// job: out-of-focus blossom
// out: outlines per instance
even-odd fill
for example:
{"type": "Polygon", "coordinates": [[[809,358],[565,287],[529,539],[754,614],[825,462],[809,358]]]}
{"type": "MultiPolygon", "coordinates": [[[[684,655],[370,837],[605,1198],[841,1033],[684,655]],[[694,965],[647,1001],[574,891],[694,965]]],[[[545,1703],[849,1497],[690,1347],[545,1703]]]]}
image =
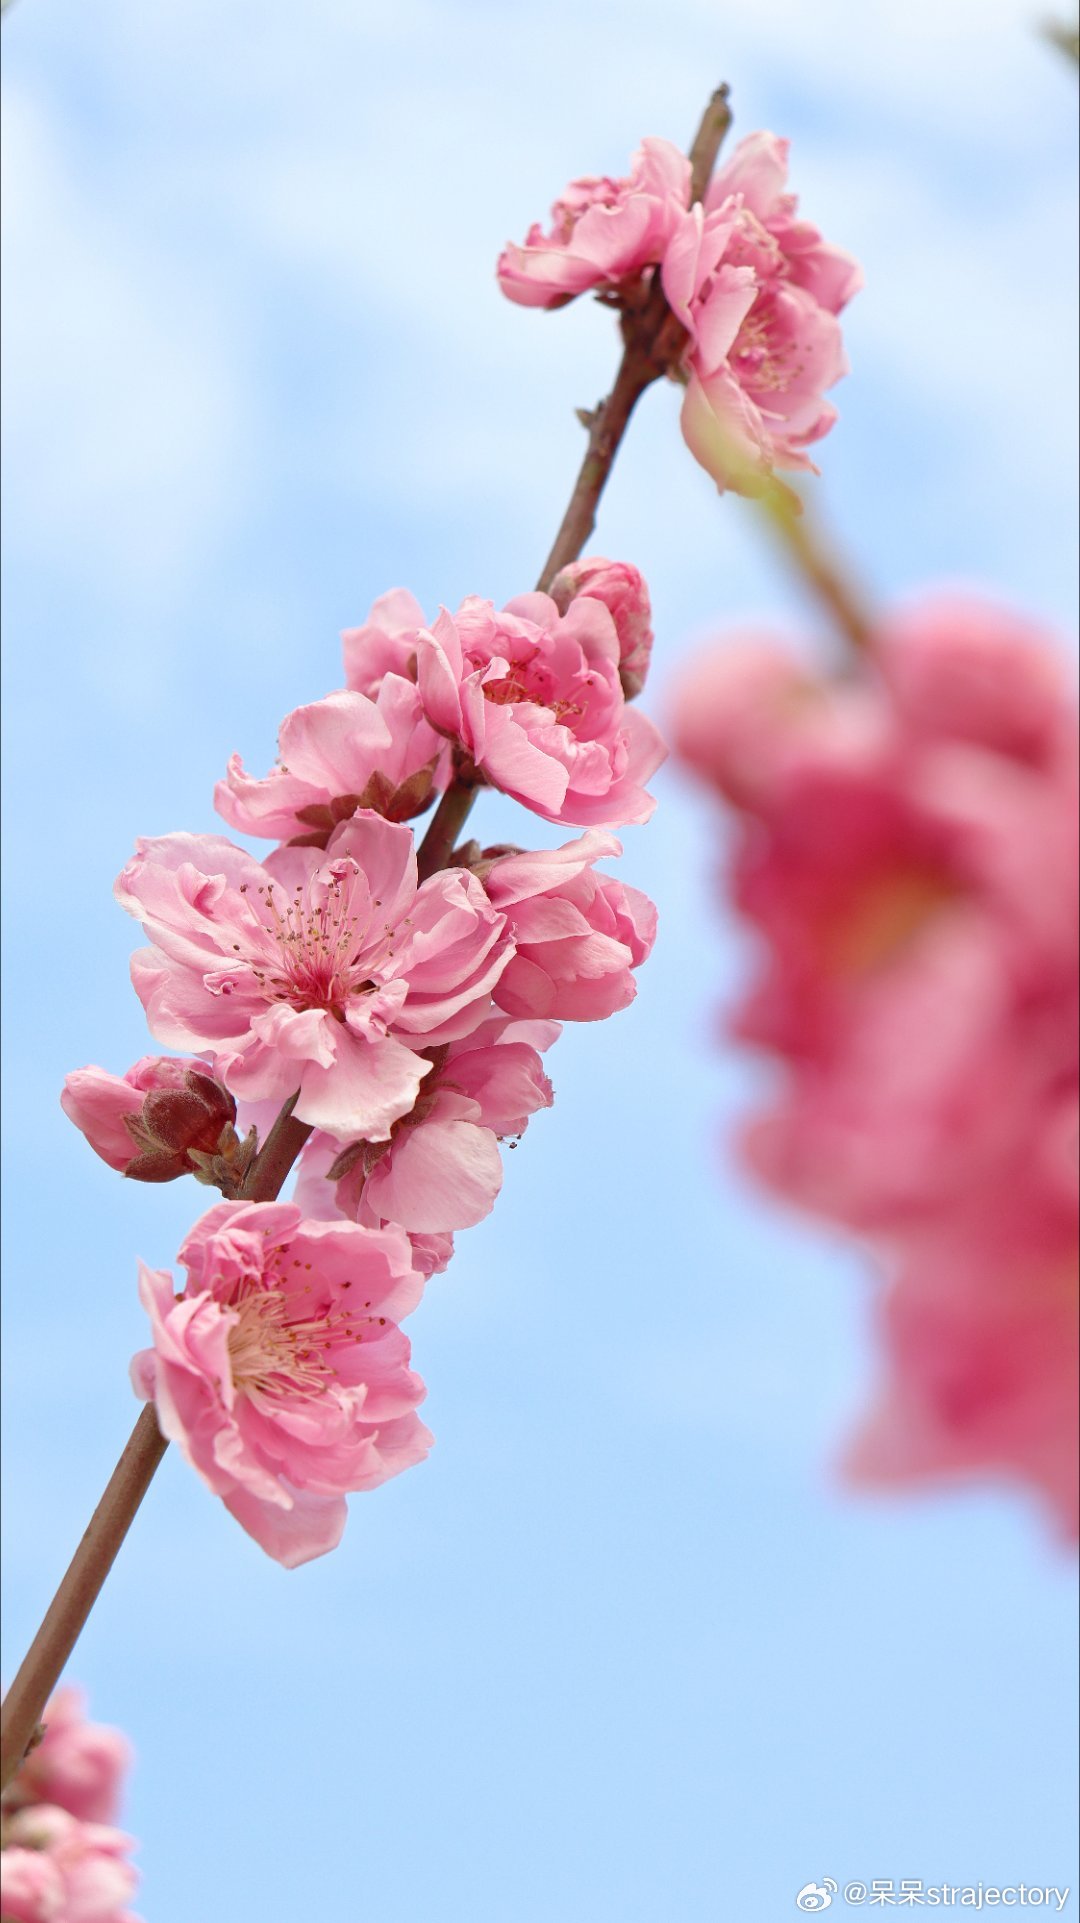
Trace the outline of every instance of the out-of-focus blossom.
{"type": "MultiPolygon", "coordinates": [[[[478,1222],[489,1213],[503,1182],[499,1140],[521,1136],[531,1115],[554,1099],[539,1056],[559,1035],[558,1023],[517,1020],[498,1014],[465,1039],[433,1052],[432,1069],[411,1112],[394,1126],[388,1143],[359,1143],[343,1152],[325,1137],[315,1135],[303,1153],[295,1199],[306,1212],[324,1217],[332,1195],[334,1210],[371,1227],[394,1223],[427,1242],[478,1222]]],[[[413,1260],[428,1274],[423,1248],[413,1260]]]]}
{"type": "Polygon", "coordinates": [[[563,568],[551,583],[551,597],[563,615],[576,595],[584,594],[603,603],[608,609],[614,622],[619,645],[619,676],[627,700],[640,693],[647,675],[653,640],[650,600],[645,582],[639,571],[630,564],[610,561],[601,557],[587,557],[563,568]]]}
{"type": "Polygon", "coordinates": [[[5,1825],[6,1844],[0,1855],[0,1913],[5,1923],[140,1923],[126,1905],[137,1887],[138,1875],[126,1857],[134,1846],[132,1838],[104,1824],[81,1821],[60,1807],[41,1802],[19,1810],[5,1825]]]}
{"type": "Polygon", "coordinates": [[[360,809],[370,809],[394,821],[404,821],[424,810],[445,781],[449,756],[445,745],[425,720],[415,682],[387,673],[375,699],[344,689],[292,712],[283,723],[279,735],[279,764],[261,780],[247,775],[238,755],[231,758],[226,779],[216,785],[215,806],[223,818],[241,832],[324,848],[333,829],[360,809]]]}
{"type": "Polygon", "coordinates": [[[153,1032],[165,1045],[209,1051],[227,1087],[248,1101],[284,1101],[298,1091],[296,1115],[344,1139],[385,1137],[394,1122],[411,1109],[430,1063],[419,1050],[472,1032],[490,1012],[490,992],[510,955],[504,924],[475,878],[459,870],[437,873],[418,887],[411,831],[364,810],[332,832],[326,851],[295,847],[277,849],[263,866],[224,839],[178,834],[141,843],[117,885],[118,899],[142,923],[154,946],[134,955],[131,974],[153,1032]]]}
{"type": "Polygon", "coordinates": [[[554,308],[593,288],[621,288],[660,260],[681,213],[690,202],[691,169],[689,159],[668,141],[650,137],[641,142],[627,178],[588,177],[572,181],[552,207],[549,233],[534,223],[523,246],[508,244],[497,264],[500,288],[511,300],[526,306],[554,308]]]}
{"type": "MultiPolygon", "coordinates": [[[[969,1205],[900,1238],[898,1270],[880,1307],[880,1326],[885,1354],[885,1378],[846,1452],[845,1469],[855,1483],[880,1487],[945,1476],[958,1477],[990,1471],[1031,1484],[1043,1493],[1066,1537],[1078,1530],[1077,1400],[1078,1296],[1075,1178],[1072,1198],[1048,1190],[1035,1152],[1032,1180],[974,1196],[969,1205]]],[[[1076,1150],[1074,1114],[1072,1156],[1076,1150]]]]}
{"type": "Polygon", "coordinates": [[[69,1685],[56,1690],[42,1713],[43,1737],[28,1753],[2,1797],[4,1814],[33,1803],[54,1804],[82,1822],[109,1824],[118,1816],[122,1780],[131,1763],[131,1746],[119,1730],[86,1721],[84,1692],[69,1685]]]}
{"type": "Polygon", "coordinates": [[[418,677],[425,712],[434,727],[454,742],[488,780],[548,820],[591,826],[615,826],[649,819],[656,804],[643,787],[665,757],[665,748],[654,726],[625,700],[619,677],[620,643],[613,616],[605,604],[583,593],[571,600],[563,617],[551,596],[534,592],[512,600],[502,612],[475,596],[466,600],[452,618],[444,609],[430,630],[419,636],[418,677]]]}
{"type": "Polygon", "coordinates": [[[141,1267],[140,1294],[151,1320],[154,1347],[134,1357],[132,1375],[137,1394],[155,1403],[159,1425],[235,1517],[272,1557],[291,1568],[337,1546],[346,1518],[345,1492],[371,1489],[425,1457],[432,1438],[414,1411],[425,1390],[409,1366],[409,1344],[396,1322],[414,1307],[423,1286],[403,1232],[360,1228],[353,1223],[304,1220],[294,1204],[224,1202],[197,1222],[178,1254],[189,1280],[178,1298],[170,1274],[141,1267]]]}
{"type": "Polygon", "coordinates": [[[60,1104],[102,1160],[132,1179],[155,1182],[169,1180],[194,1172],[201,1158],[216,1156],[225,1137],[231,1140],[236,1104],[206,1064],[171,1057],[144,1057],[120,1077],[93,1065],[67,1074],[60,1104]]]}
{"type": "Polygon", "coordinates": [[[865,674],[846,683],[819,684],[775,645],[737,647],[683,684],[676,737],[692,764],[741,810],[743,825],[734,856],[734,899],[764,940],[764,965],[734,1019],[735,1032],[784,1060],[787,1075],[772,1104],[747,1129],[743,1144],[752,1167],[790,1201],[867,1234],[899,1270],[885,1315],[896,1377],[880,1422],[872,1419],[856,1458],[860,1472],[1009,1464],[1066,1503],[1068,1438],[1062,1415],[1077,1387],[1066,1336],[1075,1309],[1076,1191],[1065,1183],[1066,1143],[1075,1140],[1078,1084],[1075,719],[1059,652],[1031,624],[971,600],[939,599],[882,624],[865,674]]]}
{"type": "Polygon", "coordinates": [[[667,249],[662,270],[666,298],[690,336],[685,358],[688,382],[681,423],[690,450],[721,486],[754,493],[775,469],[814,469],[805,450],[830,429],[837,413],[823,395],[848,369],[837,315],[861,284],[860,270],[850,256],[825,243],[815,227],[796,218],[797,199],[786,191],[788,142],[763,131],[746,137],[715,175],[703,203],[684,214],[667,249]]]}
{"type": "Polygon", "coordinates": [[[505,914],[516,951],[496,988],[498,1006],[519,1017],[564,1020],[599,1020],[627,1006],[637,993],[632,971],[649,956],[655,937],[656,909],[642,892],[594,869],[595,861],[622,854],[616,837],[593,830],[555,850],[507,853],[479,866],[489,898],[505,914]]]}

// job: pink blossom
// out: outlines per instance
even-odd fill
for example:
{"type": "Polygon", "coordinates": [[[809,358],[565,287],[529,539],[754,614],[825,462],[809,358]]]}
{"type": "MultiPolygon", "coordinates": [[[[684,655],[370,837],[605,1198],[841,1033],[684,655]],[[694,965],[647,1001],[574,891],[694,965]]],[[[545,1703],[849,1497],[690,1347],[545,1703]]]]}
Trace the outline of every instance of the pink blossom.
{"type": "Polygon", "coordinates": [[[822,681],[774,636],[754,632],[732,636],[722,647],[712,646],[692,661],[677,685],[673,725],[678,756],[731,803],[753,815],[784,806],[790,779],[799,779],[810,764],[849,768],[853,775],[878,767],[895,737],[890,717],[884,712],[877,686],[822,681]]]}
{"type": "Polygon", "coordinates": [[[394,1121],[410,1110],[430,1063],[419,1050],[473,1032],[490,1010],[490,992],[510,955],[503,922],[474,878],[459,871],[439,872],[418,887],[410,829],[363,810],[332,832],[326,851],[287,846],[272,853],[264,866],[222,838],[178,834],[142,843],[116,885],[119,901],[142,922],[154,945],[133,957],[132,977],[153,1032],[165,1045],[207,1050],[228,1087],[245,1100],[282,1102],[298,1091],[297,1116],[344,1139],[386,1137],[394,1121]]]}
{"type": "Polygon", "coordinates": [[[688,382],[682,417],[683,433],[693,453],[722,487],[757,492],[775,468],[814,468],[804,450],[827,432],[837,415],[823,395],[848,369],[837,314],[862,282],[858,266],[850,257],[825,243],[815,228],[795,218],[797,201],[785,191],[788,144],[765,132],[746,137],[714,178],[703,205],[686,211],[671,239],[662,268],[666,298],[690,335],[686,356],[688,382]]]}
{"type": "Polygon", "coordinates": [[[110,1823],[118,1813],[121,1783],[131,1761],[131,1747],[119,1730],[86,1721],[84,1692],[69,1685],[58,1689],[47,1703],[42,1718],[45,1732],[40,1742],[29,1752],[3,1795],[4,1813],[34,1803],[53,1804],[86,1823],[110,1823]]]}
{"type": "Polygon", "coordinates": [[[408,590],[398,588],[389,591],[375,601],[364,624],[342,633],[347,687],[373,699],[377,698],[388,674],[415,683],[416,636],[425,624],[425,616],[418,602],[408,590]]]}
{"type": "Polygon", "coordinates": [[[850,254],[825,242],[813,224],[797,218],[798,198],[786,191],[790,142],[763,130],[744,137],[714,173],[703,202],[707,214],[737,203],[741,216],[739,228],[745,256],[760,275],[763,260],[770,262],[770,271],[810,294],[818,306],[837,315],[864,283],[861,268],[850,254]]]}
{"type": "Polygon", "coordinates": [[[432,1438],[414,1411],[425,1390],[408,1366],[410,1348],[396,1321],[414,1307],[423,1285],[401,1231],[365,1229],[351,1223],[304,1220],[294,1204],[224,1202],[197,1222],[178,1254],[189,1280],[177,1298],[169,1273],[140,1268],[140,1294],[151,1320],[154,1347],[134,1357],[132,1375],[137,1394],[154,1401],[160,1426],[239,1522],[271,1556],[290,1568],[336,1547],[346,1520],[345,1492],[371,1489],[425,1457],[432,1438]]]}
{"type": "Polygon", "coordinates": [[[324,848],[334,827],[360,809],[370,809],[394,821],[403,821],[424,810],[447,778],[447,748],[424,718],[415,682],[387,673],[375,699],[345,689],[292,712],[283,723],[279,735],[279,764],[262,780],[248,776],[238,755],[231,758],[226,779],[216,785],[215,806],[225,820],[242,832],[324,848]]]}
{"type": "Polygon", "coordinates": [[[639,571],[629,564],[609,561],[601,557],[587,557],[563,568],[552,583],[550,595],[563,615],[577,594],[584,594],[603,603],[608,609],[614,622],[619,645],[619,674],[625,697],[630,700],[640,693],[647,675],[653,640],[650,602],[647,587],[639,571]]]}
{"type": "Polygon", "coordinates": [[[491,603],[471,596],[452,618],[445,610],[419,640],[418,673],[423,706],[433,726],[456,743],[488,780],[548,820],[600,827],[647,821],[656,805],[643,786],[665,757],[665,748],[654,726],[625,700],[619,678],[620,644],[609,608],[584,593],[573,598],[563,617],[549,595],[536,593],[515,598],[498,614],[491,603]]]}
{"type": "Polygon", "coordinates": [[[0,1909],[5,1923],[140,1923],[126,1906],[138,1883],[138,1874],[125,1858],[134,1846],[132,1839],[116,1829],[101,1824],[81,1821],[62,1808],[41,1802],[18,1811],[7,1826],[5,1846],[0,1856],[0,1909]]]}
{"type": "Polygon", "coordinates": [[[503,293],[519,304],[549,308],[560,306],[590,288],[621,286],[661,259],[678,217],[690,202],[690,161],[668,141],[647,137],[635,155],[628,178],[588,177],[573,181],[551,209],[552,227],[546,235],[538,224],[532,225],[523,246],[508,244],[497,265],[498,280],[503,293]]]}
{"type": "MultiPolygon", "coordinates": [[[[317,1216],[327,1213],[328,1175],[334,1169],[334,1208],[351,1218],[373,1226],[395,1223],[426,1242],[477,1222],[489,1213],[503,1182],[499,1140],[521,1136],[531,1115],[553,1101],[551,1085],[541,1066],[539,1051],[546,1049],[560,1032],[557,1022],[517,1021],[502,1015],[492,1017],[473,1035],[433,1052],[433,1068],[411,1113],[394,1125],[389,1143],[359,1144],[341,1154],[329,1139],[316,1134],[304,1151],[296,1194],[300,1205],[317,1216]]],[[[413,1260],[429,1274],[424,1248],[413,1260]]]]}
{"type": "Polygon", "coordinates": [[[166,1181],[191,1172],[196,1161],[191,1154],[213,1156],[236,1117],[235,1104],[206,1064],[167,1057],[143,1057],[120,1078],[94,1065],[67,1074],[60,1104],[102,1160],[132,1179],[166,1181]]]}
{"type": "Polygon", "coordinates": [[[878,1486],[996,1472],[1032,1484],[1046,1496],[1064,1534],[1075,1539],[1080,1530],[1075,1439],[1078,1424],[1076,1206],[1054,1209],[1044,1193],[1025,1186],[981,1193],[975,1207],[929,1226],[902,1243],[900,1269],[881,1306],[880,1324],[887,1365],[884,1383],[846,1452],[845,1467],[854,1483],[878,1486]]]}
{"type": "Polygon", "coordinates": [[[1032,619],[970,593],[951,592],[895,610],[883,622],[874,648],[897,714],[914,739],[963,741],[1049,771],[1068,765],[1075,716],[1067,656],[1057,637],[1032,619]]]}
{"type": "Polygon", "coordinates": [[[1022,618],[943,597],[883,622],[864,675],[845,683],[819,684],[778,647],[745,644],[684,687],[676,735],[694,765],[743,811],[734,864],[736,903],[764,940],[763,965],[735,1017],[735,1032],[781,1058],[787,1071],[766,1111],[749,1124],[743,1145],[753,1168],[790,1201],[867,1234],[901,1269],[886,1317],[896,1382],[858,1460],[867,1473],[1008,1463],[1065,1501],[1063,1418],[1070,1380],[1047,1361],[1076,1305],[1067,1283],[1077,1243],[1076,1191],[1066,1183],[1067,1143],[1075,1143],[1078,1095],[1075,729],[1058,654],[1022,618]],[[1044,1415],[1036,1419],[1039,1368],[1048,1372],[1044,1415]]]}
{"type": "Polygon", "coordinates": [[[490,900],[506,915],[516,950],[496,989],[498,1005],[517,1017],[597,1021],[627,1006],[637,991],[631,972],[650,954],[656,931],[656,909],[644,894],[613,877],[594,873],[595,861],[621,854],[621,844],[612,835],[591,831],[558,849],[506,854],[480,868],[490,900]]]}

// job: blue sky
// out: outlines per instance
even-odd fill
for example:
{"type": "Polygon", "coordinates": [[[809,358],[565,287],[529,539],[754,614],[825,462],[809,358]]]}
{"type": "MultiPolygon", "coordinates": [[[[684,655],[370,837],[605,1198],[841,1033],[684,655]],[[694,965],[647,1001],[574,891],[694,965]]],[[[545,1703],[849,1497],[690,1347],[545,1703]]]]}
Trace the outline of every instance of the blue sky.
{"type": "MultiPolygon", "coordinates": [[[[18,0],[4,23],[7,751],[6,1674],[17,1662],[131,1426],[127,1357],[146,1340],[133,1260],[168,1265],[202,1194],[126,1187],[92,1157],[56,1105],[65,1070],[92,1060],[120,1071],[148,1045],[125,969],[136,935],[110,894],[135,834],[215,827],[210,791],[231,750],[265,769],[283,713],[339,684],[338,631],[399,582],[430,608],[475,591],[501,600],[531,584],[560,517],[582,442],[573,411],[605,391],[616,350],[610,316],[586,302],[551,317],[512,309],[493,289],[493,260],[576,172],[620,170],[643,132],[687,140],[715,81],[730,80],[738,129],[788,133],[804,210],[866,265],[819,493],[837,536],[881,598],[943,580],[973,580],[1067,628],[1074,622],[1075,79],[1015,0],[644,5],[401,5],[18,0]]],[[[148,1923],[646,1923],[773,1923],[812,1878],[1073,1883],[1075,1572],[1025,1495],[989,1486],[878,1503],[837,1491],[828,1468],[873,1379],[872,1280],[856,1252],[780,1213],[742,1180],[724,1144],[761,1071],[715,1045],[716,1009],[737,991],[748,953],[712,898],[717,823],[670,769],[653,825],[626,833],[625,875],[659,901],[662,934],[631,1011],[566,1033],[550,1062],[558,1097],[512,1157],[496,1214],[466,1237],[410,1326],[437,1446],[428,1464],[354,1504],[342,1549],[291,1575],[270,1564],[170,1452],[72,1665],[101,1717],[124,1725],[140,1752],[126,1819],[140,1839],[148,1923]]],[[[646,704],[659,719],[675,664],[704,638],[749,621],[816,629],[743,503],[720,500],[681,446],[675,393],[657,388],[642,403],[603,510],[596,549],[637,562],[651,581],[659,639],[646,704]]]]}

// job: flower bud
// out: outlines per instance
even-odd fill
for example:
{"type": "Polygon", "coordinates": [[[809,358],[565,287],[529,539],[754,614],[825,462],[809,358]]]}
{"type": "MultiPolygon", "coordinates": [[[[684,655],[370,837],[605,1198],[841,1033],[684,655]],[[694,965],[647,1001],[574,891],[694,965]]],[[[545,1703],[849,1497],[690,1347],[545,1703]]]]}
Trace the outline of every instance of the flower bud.
{"type": "Polygon", "coordinates": [[[619,673],[625,697],[630,700],[641,691],[647,674],[653,638],[648,590],[641,574],[630,564],[609,561],[601,557],[592,557],[569,564],[557,575],[550,589],[551,596],[564,616],[572,600],[583,594],[600,601],[606,606],[614,621],[620,649],[619,673]]]}
{"type": "Polygon", "coordinates": [[[82,1132],[96,1153],[113,1168],[136,1180],[160,1182],[193,1172],[213,1181],[206,1173],[209,1164],[223,1157],[233,1160],[236,1108],[232,1097],[204,1065],[169,1057],[146,1057],[120,1078],[92,1065],[68,1075],[61,1098],[64,1111],[82,1132]]]}

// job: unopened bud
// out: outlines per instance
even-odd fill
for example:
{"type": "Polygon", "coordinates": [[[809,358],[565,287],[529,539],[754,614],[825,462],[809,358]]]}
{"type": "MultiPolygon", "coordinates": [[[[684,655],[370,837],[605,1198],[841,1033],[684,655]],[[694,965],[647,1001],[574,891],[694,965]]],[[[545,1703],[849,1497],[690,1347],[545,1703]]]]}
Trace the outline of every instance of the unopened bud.
{"type": "Polygon", "coordinates": [[[79,1127],[96,1153],[115,1169],[136,1180],[160,1182],[198,1171],[207,1158],[217,1159],[237,1142],[235,1131],[236,1106],[232,1097],[204,1065],[170,1057],[147,1057],[119,1078],[93,1066],[68,1075],[60,1101],[67,1115],[79,1127]]]}
{"type": "Polygon", "coordinates": [[[651,609],[647,587],[639,571],[630,564],[610,561],[601,557],[591,557],[570,564],[561,570],[551,585],[550,594],[563,615],[577,596],[584,595],[602,602],[611,614],[618,638],[620,654],[619,673],[625,696],[629,700],[640,692],[646,678],[652,646],[651,609]]]}

